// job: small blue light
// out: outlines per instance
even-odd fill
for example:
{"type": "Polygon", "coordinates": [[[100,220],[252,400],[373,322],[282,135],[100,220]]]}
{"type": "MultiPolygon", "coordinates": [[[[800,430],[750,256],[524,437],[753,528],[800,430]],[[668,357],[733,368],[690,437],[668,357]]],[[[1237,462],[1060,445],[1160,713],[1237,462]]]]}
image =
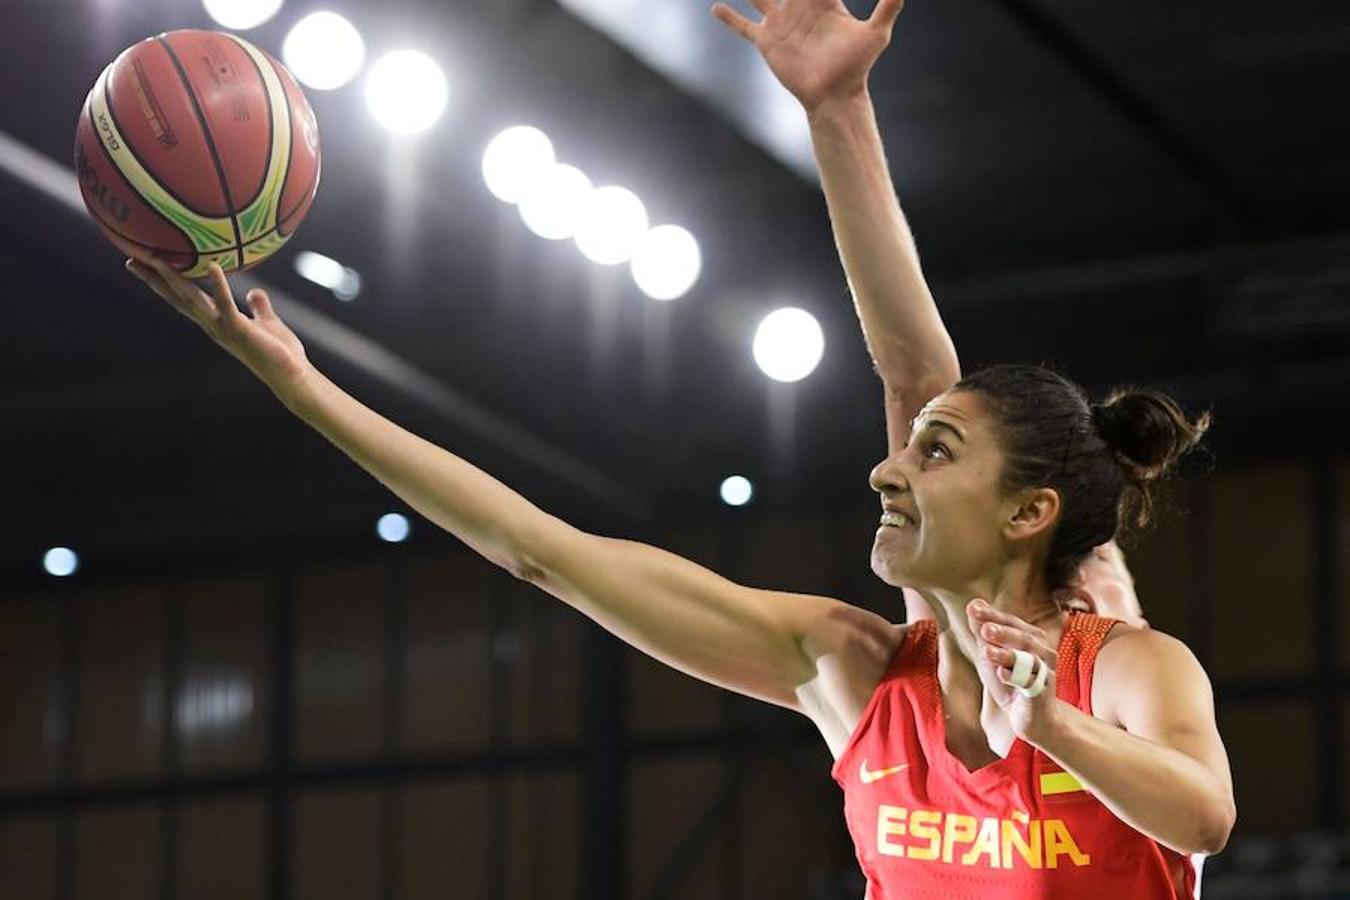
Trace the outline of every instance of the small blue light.
{"type": "Polygon", "coordinates": [[[47,573],[57,577],[65,577],[73,574],[79,568],[79,558],[75,552],[65,547],[56,547],[47,551],[44,556],[43,563],[44,568],[47,573]]]}
{"type": "Polygon", "coordinates": [[[389,513],[379,519],[377,525],[377,532],[380,538],[387,542],[393,543],[402,542],[408,538],[410,531],[410,521],[404,516],[397,513],[389,513]]]}

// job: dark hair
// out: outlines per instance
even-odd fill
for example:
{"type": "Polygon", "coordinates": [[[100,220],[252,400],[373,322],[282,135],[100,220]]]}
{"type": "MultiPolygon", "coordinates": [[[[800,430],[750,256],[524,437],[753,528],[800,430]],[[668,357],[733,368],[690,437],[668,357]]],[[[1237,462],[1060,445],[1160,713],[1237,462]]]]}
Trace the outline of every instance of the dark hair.
{"type": "Polygon", "coordinates": [[[1143,528],[1153,516],[1155,483],[1170,473],[1174,465],[1198,444],[1212,422],[1208,411],[1192,422],[1173,399],[1155,389],[1115,388],[1101,405],[1090,403],[1084,388],[1046,368],[1027,365],[997,365],[968,375],[952,389],[979,393],[994,418],[1005,460],[1000,482],[1005,494],[1032,487],[1050,487],[1058,492],[1062,508],[1045,565],[1047,589],[1053,592],[1065,586],[1092,549],[1116,537],[1124,525],[1143,528]]]}

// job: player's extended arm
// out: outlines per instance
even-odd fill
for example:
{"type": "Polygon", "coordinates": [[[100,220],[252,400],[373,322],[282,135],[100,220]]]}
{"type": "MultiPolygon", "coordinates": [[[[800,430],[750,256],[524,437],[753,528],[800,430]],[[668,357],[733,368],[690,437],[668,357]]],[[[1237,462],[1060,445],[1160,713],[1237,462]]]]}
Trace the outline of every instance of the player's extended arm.
{"type": "Polygon", "coordinates": [[[301,342],[272,309],[264,291],[252,291],[246,299],[253,317],[241,314],[218,267],[213,268],[209,294],[166,267],[130,263],[129,269],[247,366],[292,411],[428,519],[455,535],[491,562],[557,596],[638,649],[690,675],[731,690],[800,711],[796,688],[812,679],[821,657],[847,648],[867,628],[882,634],[889,625],[866,611],[829,598],[758,590],[735,584],[687,560],[649,546],[585,533],[550,515],[473,465],[382,417],[337,387],[307,360],[301,342]]]}
{"type": "Polygon", "coordinates": [[[777,78],[797,98],[807,112],[817,162],[836,239],[868,347],[884,385],[889,449],[894,454],[908,442],[911,420],[928,401],[961,378],[956,351],[925,280],[913,236],[902,211],[889,172],[868,87],[869,72],[889,42],[904,0],[880,0],[869,19],[856,19],[839,0],[753,0],[763,19],[754,23],[720,3],[713,9],[718,18],[756,46],[777,78]]]}

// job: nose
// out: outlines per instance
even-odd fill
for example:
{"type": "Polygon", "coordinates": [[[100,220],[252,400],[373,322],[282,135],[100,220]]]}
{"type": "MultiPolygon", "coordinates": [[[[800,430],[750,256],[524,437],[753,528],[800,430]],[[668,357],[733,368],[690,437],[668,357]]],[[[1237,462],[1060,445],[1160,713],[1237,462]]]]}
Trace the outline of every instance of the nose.
{"type": "Polygon", "coordinates": [[[883,459],[873,467],[869,476],[869,484],[873,490],[879,493],[894,492],[900,491],[907,482],[904,475],[900,464],[901,454],[895,453],[883,459]]]}

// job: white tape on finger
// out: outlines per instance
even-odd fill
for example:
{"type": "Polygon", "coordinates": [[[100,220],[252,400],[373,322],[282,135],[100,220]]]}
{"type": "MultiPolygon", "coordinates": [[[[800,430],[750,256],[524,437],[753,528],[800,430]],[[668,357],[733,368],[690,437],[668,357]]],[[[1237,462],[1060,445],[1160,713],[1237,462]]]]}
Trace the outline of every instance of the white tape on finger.
{"type": "Polygon", "coordinates": [[[1008,682],[1023,695],[1029,698],[1038,697],[1043,691],[1048,681],[1049,667],[1043,660],[1029,652],[1020,650],[1014,650],[1014,665],[1008,682]]]}
{"type": "Polygon", "coordinates": [[[1029,687],[1025,688],[1017,688],[1023,695],[1029,698],[1033,698],[1039,696],[1044,690],[1048,681],[1048,676],[1051,668],[1044,661],[1037,658],[1039,665],[1039,669],[1034,679],[1029,687]]]}

